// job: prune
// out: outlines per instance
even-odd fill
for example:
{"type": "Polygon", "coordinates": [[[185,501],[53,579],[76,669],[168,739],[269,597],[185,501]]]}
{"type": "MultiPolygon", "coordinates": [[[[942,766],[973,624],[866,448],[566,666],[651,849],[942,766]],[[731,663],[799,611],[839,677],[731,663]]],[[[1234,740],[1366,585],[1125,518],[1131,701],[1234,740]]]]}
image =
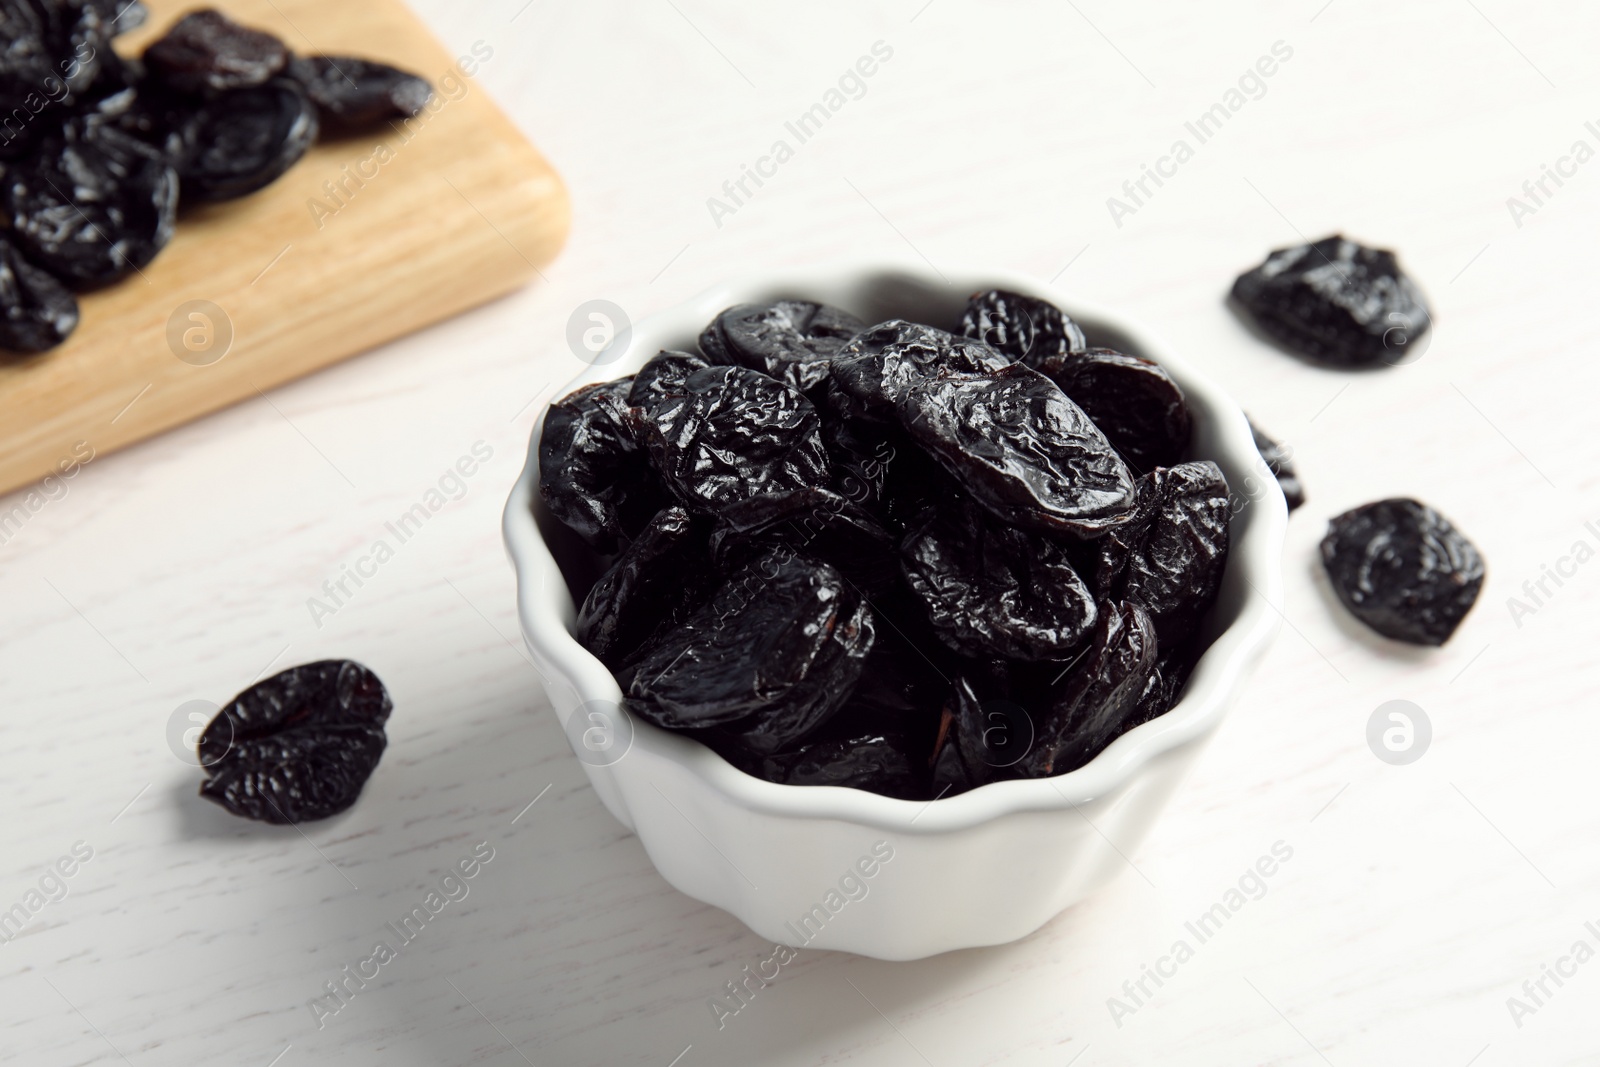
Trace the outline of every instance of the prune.
{"type": "Polygon", "coordinates": [[[714,512],[727,505],[762,494],[825,486],[829,479],[828,461],[820,439],[820,421],[814,406],[800,392],[764,374],[738,366],[713,366],[694,372],[684,382],[684,395],[661,403],[645,413],[633,408],[633,419],[663,481],[678,500],[693,509],[714,512]]]}
{"type": "Polygon", "coordinates": [[[1122,732],[1128,720],[1139,707],[1157,663],[1157,635],[1151,617],[1137,603],[1106,604],[1101,610],[1091,651],[1067,679],[1061,693],[1037,727],[1034,744],[1020,765],[1027,777],[1039,777],[1067,773],[1087,763],[1122,732]]]}
{"type": "Polygon", "coordinates": [[[1130,465],[1140,472],[1181,463],[1191,435],[1191,419],[1181,390],[1166,372],[1153,361],[1103,348],[1092,348],[1045,371],[1089,417],[1130,465]]]}
{"type": "Polygon", "coordinates": [[[864,789],[900,799],[920,799],[927,795],[926,775],[910,750],[911,744],[903,735],[870,731],[837,738],[820,738],[804,743],[794,750],[775,753],[760,760],[754,770],[767,781],[798,786],[831,786],[864,789]]]}
{"type": "Polygon", "coordinates": [[[690,374],[711,365],[699,355],[687,352],[663,350],[645,364],[635,376],[627,395],[627,405],[649,409],[666,400],[680,398],[686,395],[685,384],[690,374]]]}
{"type": "Polygon", "coordinates": [[[262,86],[219,93],[196,108],[183,126],[181,157],[178,167],[182,180],[182,196],[187,201],[223,201],[245,196],[275,181],[304,156],[318,136],[317,108],[292,81],[281,79],[262,86]]]}
{"type": "Polygon", "coordinates": [[[982,342],[967,340],[933,328],[900,320],[890,320],[862,331],[839,351],[832,362],[828,400],[840,417],[892,422],[897,420],[896,409],[912,391],[926,382],[954,375],[974,375],[1006,367],[1008,359],[982,342]]]}
{"type": "Polygon", "coordinates": [[[960,326],[965,337],[982,340],[1007,356],[1047,372],[1072,355],[1084,352],[1088,346],[1082,329],[1057,307],[1043,300],[1001,290],[990,290],[973,295],[969,300],[960,326]]]}
{"type": "Polygon", "coordinates": [[[740,305],[723,310],[700,334],[699,347],[713,363],[742,365],[778,379],[805,393],[827,380],[831,360],[852,337],[866,326],[859,319],[837,308],[808,301],[780,300],[768,303],[740,305]]]}
{"type": "Polygon", "coordinates": [[[1320,548],[1323,562],[1334,590],[1351,613],[1376,632],[1394,639],[1416,644],[1438,646],[1447,642],[1476,600],[1485,577],[1484,561],[1475,546],[1436,510],[1413,499],[1393,498],[1362,506],[1333,518],[1320,548]]]}
{"type": "Polygon", "coordinates": [[[387,120],[410,118],[420,113],[432,95],[432,87],[425,79],[388,65],[353,57],[317,55],[292,59],[287,70],[315,104],[323,126],[330,131],[342,133],[355,132],[387,120]]]}
{"type": "Polygon", "coordinates": [[[870,510],[880,510],[886,502],[885,489],[890,464],[909,446],[904,437],[886,425],[867,423],[832,417],[826,409],[821,409],[822,420],[821,437],[832,468],[830,488],[847,499],[870,510]]]}
{"type": "Polygon", "coordinates": [[[922,602],[937,636],[952,649],[960,654],[1026,661],[1068,658],[1084,641],[1097,621],[1095,600],[1073,567],[1065,550],[1048,536],[1003,525],[976,506],[969,503],[932,514],[922,527],[908,534],[902,545],[903,572],[909,587],[922,602]]]}
{"type": "Polygon", "coordinates": [[[594,584],[577,613],[575,638],[610,667],[618,668],[647,640],[665,626],[681,621],[687,610],[698,601],[709,578],[705,524],[698,522],[683,507],[664,508],[617,558],[611,569],[594,584]]]}
{"type": "Polygon", "coordinates": [[[392,711],[391,699],[377,676],[357,662],[328,660],[294,667],[256,684],[237,695],[202,731],[196,749],[209,778],[200,786],[200,795],[243,817],[273,823],[297,823],[330,817],[353,805],[387,745],[384,725],[392,711]]]}
{"type": "Polygon", "coordinates": [[[189,12],[174,23],[165,36],[151,44],[144,53],[144,61],[152,73],[173,87],[187,92],[239,89],[262,85],[285,69],[290,57],[288,48],[276,36],[239,25],[212,8],[189,12]]]}
{"type": "Polygon", "coordinates": [[[1336,234],[1310,244],[1273,251],[1262,265],[1237,277],[1231,295],[1266,333],[1290,350],[1322,362],[1351,366],[1400,362],[1431,326],[1431,317],[1420,290],[1401,270],[1392,252],[1359,245],[1336,234]]]}
{"type": "Polygon", "coordinates": [[[127,138],[112,140],[78,119],[44,141],[37,156],[28,163],[5,169],[5,205],[12,227],[11,238],[33,262],[76,291],[110,283],[148,264],[170,240],[175,221],[178,192],[177,174],[151,150],[127,138]]]}
{"type": "Polygon", "coordinates": [[[679,626],[668,631],[641,655],[626,687],[628,711],[650,722],[676,730],[718,727],[726,739],[760,755],[790,747],[818,727],[843,705],[858,679],[875,634],[870,610],[834,567],[777,548],[730,575],[714,596],[679,626]]]}
{"type": "Polygon", "coordinates": [[[540,444],[540,494],[552,514],[581,536],[596,552],[611,553],[637,533],[664,504],[664,494],[653,484],[646,455],[636,441],[624,415],[626,407],[621,398],[629,390],[629,379],[585,386],[552,405],[546,414],[540,444]]]}
{"type": "Polygon", "coordinates": [[[1229,508],[1227,483],[1219,468],[1210,460],[1157,469],[1146,476],[1148,517],[1116,582],[1116,597],[1137,604],[1147,611],[1164,646],[1175,646],[1190,637],[1218,592],[1229,546],[1229,508]]]}
{"type": "Polygon", "coordinates": [[[1279,443],[1261,430],[1251,419],[1250,425],[1257,450],[1277,481],[1283,493],[1290,512],[1303,505],[1306,499],[1303,486],[1292,463],[1292,449],[1279,443]]]}
{"type": "Polygon", "coordinates": [[[980,699],[973,680],[962,675],[955,680],[943,710],[932,757],[931,790],[936,797],[955,795],[988,783],[1018,777],[1018,766],[1027,758],[1035,742],[1034,718],[1020,705],[1003,698],[980,699]]]}
{"type": "Polygon", "coordinates": [[[770,546],[781,545],[836,566],[852,586],[869,595],[880,591],[895,580],[899,564],[893,539],[868,513],[837,494],[825,489],[806,489],[764,494],[729,505],[719,512],[710,540],[713,557],[723,571],[734,569],[740,562],[770,546]]]}
{"type": "Polygon", "coordinates": [[[19,353],[36,353],[59,345],[74,330],[79,320],[78,306],[74,295],[47,273],[31,265],[9,241],[0,237],[0,348],[19,353]]]}

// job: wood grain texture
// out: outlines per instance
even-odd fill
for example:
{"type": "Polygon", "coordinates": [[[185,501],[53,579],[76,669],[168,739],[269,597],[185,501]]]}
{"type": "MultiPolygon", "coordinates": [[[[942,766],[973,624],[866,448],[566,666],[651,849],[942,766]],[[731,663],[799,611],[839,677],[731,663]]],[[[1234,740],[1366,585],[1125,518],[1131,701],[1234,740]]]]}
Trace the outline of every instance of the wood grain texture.
{"type": "MultiPolygon", "coordinates": [[[[83,440],[101,454],[276,386],[521,287],[555,256],[569,228],[566,191],[553,169],[471,78],[493,54],[450,54],[399,0],[229,0],[218,5],[239,21],[274,32],[299,53],[349,54],[385,61],[424,75],[436,88],[428,110],[412,120],[366,134],[319,143],[278,182],[245,199],[183,211],[173,242],[148,266],[115,286],[81,297],[81,326],[64,346],[21,363],[0,366],[0,492],[49,474],[83,440]],[[199,310],[197,319],[179,308],[191,301],[207,301],[222,311],[199,310]],[[233,340],[220,360],[210,361],[229,330],[233,340]],[[185,361],[174,348],[192,328],[185,361]]],[[[194,4],[185,0],[150,0],[151,19],[117,46],[134,55],[194,4]]]]}

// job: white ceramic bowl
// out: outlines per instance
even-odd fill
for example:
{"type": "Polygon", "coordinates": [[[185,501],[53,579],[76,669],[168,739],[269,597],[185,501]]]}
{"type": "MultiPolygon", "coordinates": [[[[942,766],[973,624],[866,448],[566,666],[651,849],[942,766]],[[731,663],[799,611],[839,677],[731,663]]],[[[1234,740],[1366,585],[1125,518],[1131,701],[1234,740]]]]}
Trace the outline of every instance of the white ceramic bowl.
{"type": "Polygon", "coordinates": [[[969,293],[997,286],[1051,300],[1082,324],[1092,342],[1156,359],[1182,387],[1194,418],[1193,456],[1217,461],[1234,490],[1231,549],[1219,598],[1205,625],[1216,638],[1198,662],[1181,702],[1166,714],[1122,735],[1088,765],[1058,778],[999,782],[951,798],[914,803],[847,788],[784,786],[749,777],[700,744],[620,713],[620,689],[608,670],[571,637],[575,606],[552,552],[564,531],[545,513],[536,523],[540,422],[534,427],[527,463],[506,507],[502,529],[517,576],[520,622],[555,711],[603,804],[636,834],[661,875],[683,893],[726,910],[772,942],[902,960],[1022,938],[1117,875],[1263,656],[1279,624],[1286,506],[1237,404],[1168,345],[1120,317],[1071,299],[1034,280],[1003,271],[964,272],[947,281],[926,268],[895,264],[855,266],[731,282],[634,326],[629,341],[575,379],[567,389],[632,373],[661,348],[693,349],[699,330],[727,305],[785,297],[809,298],[842,307],[870,323],[897,317],[953,329],[969,293]]]}

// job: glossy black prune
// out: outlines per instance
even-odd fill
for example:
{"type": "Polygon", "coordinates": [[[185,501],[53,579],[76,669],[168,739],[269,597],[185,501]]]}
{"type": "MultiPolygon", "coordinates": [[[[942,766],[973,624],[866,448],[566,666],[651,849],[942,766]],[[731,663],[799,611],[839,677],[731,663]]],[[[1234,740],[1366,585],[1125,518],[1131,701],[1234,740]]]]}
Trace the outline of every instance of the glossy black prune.
{"type": "Polygon", "coordinates": [[[966,337],[983,341],[1011,358],[1047,372],[1054,364],[1089,348],[1082,329],[1057,307],[1046,301],[1003,290],[987,290],[973,295],[969,300],[962,319],[961,330],[966,337]]]}
{"type": "Polygon", "coordinates": [[[1475,546],[1436,510],[1410,498],[1392,498],[1359,507],[1333,518],[1321,546],[1321,557],[1334,590],[1350,612],[1374,631],[1393,639],[1421,645],[1441,646],[1451,637],[1477,598],[1485,577],[1484,561],[1475,546]]]}
{"type": "Polygon", "coordinates": [[[291,54],[279,38],[238,24],[214,9],[199,9],[182,16],[163,37],[149,45],[142,56],[151,73],[177,89],[188,92],[239,89],[262,85],[285,69],[291,54]]]}
{"type": "Polygon", "coordinates": [[[710,578],[705,524],[694,519],[684,508],[673,506],[660,511],[589,591],[577,614],[575,632],[576,640],[614,670],[620,667],[636,650],[664,627],[674,625],[704,596],[710,578]]]}
{"type": "Polygon", "coordinates": [[[0,348],[15,353],[36,353],[59,345],[72,333],[79,321],[78,304],[73,294],[46,272],[31,265],[9,241],[0,237],[0,348]]]}
{"type": "Polygon", "coordinates": [[[37,154],[28,162],[4,169],[5,208],[11,224],[11,238],[34,264],[48,271],[69,288],[80,291],[108,284],[147,265],[170,240],[175,223],[178,194],[178,175],[154,151],[128,138],[106,137],[85,121],[74,120],[43,141],[37,154]]]}
{"type": "Polygon", "coordinates": [[[190,114],[182,129],[181,158],[178,165],[184,201],[224,201],[248,195],[275,181],[303,157],[317,138],[319,127],[316,108],[294,82],[281,78],[265,85],[219,93],[201,104],[190,114]]]}
{"type": "Polygon", "coordinates": [[[887,425],[850,420],[833,416],[827,408],[819,408],[822,419],[821,438],[832,468],[831,489],[852,502],[873,511],[881,511],[886,503],[886,486],[890,465],[910,446],[902,434],[887,425]]]}
{"type": "Polygon", "coordinates": [[[725,740],[757,754],[769,754],[794,745],[824,722],[844,704],[856,682],[876,636],[870,610],[834,567],[776,548],[731,574],[710,600],[644,650],[629,675],[626,707],[631,713],[657,725],[674,729],[717,728],[725,740]]]}
{"type": "Polygon", "coordinates": [[[713,366],[692,373],[683,383],[684,394],[647,410],[633,409],[634,423],[664,484],[686,507],[711,512],[760,494],[826,486],[830,475],[827,457],[821,442],[819,416],[811,402],[797,390],[762,373],[737,366],[713,366]]]}
{"type": "Polygon", "coordinates": [[[844,737],[811,740],[790,751],[779,752],[761,759],[752,769],[767,781],[796,786],[830,786],[863,789],[899,799],[923,799],[927,794],[926,771],[911,752],[911,742],[902,735],[868,730],[844,737]]]}
{"type": "Polygon", "coordinates": [[[1033,746],[1019,766],[1026,777],[1041,777],[1067,773],[1087,763],[1120,734],[1139,707],[1157,663],[1157,634],[1150,616],[1138,604],[1125,602],[1104,604],[1095,632],[1093,647],[1064,682],[1062,691],[1037,727],[1033,746]]]}
{"type": "Polygon", "coordinates": [[[943,709],[932,757],[930,789],[934,797],[953,796],[985,784],[1019,777],[1019,768],[1035,745],[1035,719],[1024,706],[1000,697],[980,698],[979,684],[967,675],[955,678],[943,709]]]}
{"type": "Polygon", "coordinates": [[[680,398],[686,394],[685,384],[689,376],[711,364],[697,354],[671,350],[663,350],[649,360],[634,377],[627,395],[627,405],[648,409],[666,400],[680,398]]]}
{"type": "Polygon", "coordinates": [[[907,585],[920,600],[937,635],[951,649],[963,655],[1025,661],[1069,658],[1088,636],[1096,621],[1096,605],[1092,594],[1074,568],[1065,549],[1049,536],[1000,524],[978,506],[966,503],[932,512],[921,526],[910,531],[902,544],[902,564],[907,585]]]}
{"type": "Polygon", "coordinates": [[[1092,348],[1044,370],[1090,418],[1133,469],[1140,473],[1181,462],[1189,444],[1191,419],[1181,390],[1168,374],[1155,362],[1105,348],[1092,348]]]}
{"type": "Polygon", "coordinates": [[[860,332],[838,351],[832,362],[828,400],[838,417],[897,422],[897,408],[913,390],[929,381],[955,375],[974,375],[1005,368],[1010,360],[982,342],[961,338],[931,327],[902,320],[889,320],[860,332]]]}
{"type": "Polygon", "coordinates": [[[583,387],[550,406],[546,414],[539,448],[541,497],[553,515],[578,534],[597,552],[610,553],[626,542],[665,504],[665,494],[654,484],[646,454],[638,444],[625,417],[627,408],[623,398],[631,387],[629,379],[583,387]]]}
{"type": "Polygon", "coordinates": [[[1212,461],[1198,461],[1156,470],[1145,476],[1147,483],[1140,500],[1148,516],[1115,583],[1115,597],[1138,605],[1147,611],[1164,646],[1175,647],[1190,638],[1217,595],[1228,553],[1230,513],[1227,482],[1220,469],[1212,461]]]}
{"type": "Polygon", "coordinates": [[[1306,500],[1303,486],[1292,463],[1292,449],[1276,441],[1260,429],[1253,420],[1249,420],[1256,448],[1279,484],[1290,512],[1302,506],[1306,500]]]}
{"type": "Polygon", "coordinates": [[[852,586],[869,596],[894,583],[899,566],[894,539],[868,513],[845,498],[826,489],[802,489],[757,495],[720,509],[710,541],[713,558],[724,572],[732,570],[751,556],[778,544],[836,566],[852,586]]]}
{"type": "Polygon", "coordinates": [[[1315,360],[1349,366],[1402,362],[1431,326],[1431,317],[1420,289],[1401,271],[1393,252],[1363,246],[1335,234],[1313,243],[1274,251],[1260,266],[1237,277],[1230,295],[1265,332],[1289,349],[1315,360]]]}
{"type": "Polygon", "coordinates": [[[208,776],[199,794],[239,816],[271,823],[296,823],[325,818],[350,808],[375,768],[387,744],[384,728],[393,703],[378,677],[358,662],[329,660],[293,667],[244,690],[222,709],[201,734],[197,745],[200,761],[208,776]]]}
{"type": "Polygon", "coordinates": [[[804,300],[778,300],[763,304],[738,305],[722,311],[705,329],[698,340],[701,350],[713,363],[742,365],[783,381],[805,393],[827,380],[831,359],[865,324],[844,310],[804,300]]]}
{"type": "Polygon", "coordinates": [[[302,88],[315,105],[324,128],[335,133],[355,132],[388,120],[410,118],[419,114],[432,96],[432,86],[421,77],[382,63],[346,56],[316,55],[291,59],[287,72],[302,88]]]}

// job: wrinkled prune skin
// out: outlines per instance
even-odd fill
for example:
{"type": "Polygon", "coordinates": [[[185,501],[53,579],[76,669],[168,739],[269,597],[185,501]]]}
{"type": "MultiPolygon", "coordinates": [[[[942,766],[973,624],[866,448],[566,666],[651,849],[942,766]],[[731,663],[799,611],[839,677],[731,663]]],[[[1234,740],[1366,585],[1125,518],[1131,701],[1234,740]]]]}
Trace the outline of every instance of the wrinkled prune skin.
{"type": "Polygon", "coordinates": [[[1132,468],[1141,474],[1160,466],[1172,466],[1182,461],[1191,436],[1191,419],[1181,390],[1168,374],[1155,362],[1104,348],[1093,348],[1044,370],[1089,417],[1132,468]]]}
{"type": "Polygon", "coordinates": [[[9,241],[0,237],[0,348],[15,353],[36,353],[59,345],[72,333],[79,321],[78,304],[73,294],[47,273],[31,265],[9,241]]]}
{"type": "Polygon", "coordinates": [[[615,671],[654,634],[679,622],[707,595],[710,572],[704,520],[698,521],[681,507],[675,506],[660,511],[590,590],[576,616],[575,638],[615,671]]]}
{"type": "Polygon", "coordinates": [[[79,292],[108,284],[147,265],[170,240],[174,229],[179,188],[177,174],[153,151],[129,138],[106,137],[82,120],[73,120],[42,142],[39,152],[27,163],[7,167],[4,174],[5,205],[11,224],[11,238],[32,262],[52,274],[66,286],[79,292]]]}
{"type": "Polygon", "coordinates": [[[627,402],[630,406],[649,409],[664,401],[683,397],[686,393],[685,384],[689,375],[712,365],[697,354],[679,351],[663,350],[645,364],[635,376],[627,395],[627,402]]]}
{"type": "Polygon", "coordinates": [[[1007,692],[1008,686],[996,678],[964,675],[957,675],[948,694],[942,713],[931,759],[931,795],[938,797],[955,795],[992,782],[1016,779],[1035,744],[1036,715],[1007,696],[994,695],[1007,692]]]}
{"type": "Polygon", "coordinates": [[[1306,500],[1304,489],[1291,460],[1292,450],[1273,439],[1250,420],[1250,425],[1257,450],[1277,481],[1283,493],[1290,512],[1302,506],[1306,500]]]}
{"type": "Polygon", "coordinates": [[[898,408],[914,390],[930,381],[957,375],[976,375],[1006,367],[1010,360],[982,342],[967,340],[933,328],[900,320],[890,320],[860,332],[839,350],[832,363],[828,400],[838,416],[894,423],[898,418],[898,408]]]}
{"type": "Polygon", "coordinates": [[[0,6],[0,114],[15,122],[20,114],[31,116],[60,107],[73,107],[96,81],[112,53],[110,43],[113,37],[137,26],[146,14],[143,5],[109,0],[8,0],[0,6]]]}
{"type": "Polygon", "coordinates": [[[984,342],[1011,358],[1047,372],[1054,366],[1074,355],[1086,351],[1088,346],[1082,329],[1057,307],[1043,300],[1001,290],[990,290],[972,295],[962,318],[961,329],[963,336],[984,342]]]}
{"type": "Polygon", "coordinates": [[[870,609],[835,568],[779,548],[735,571],[709,601],[643,651],[626,686],[626,709],[653,724],[673,729],[717,728],[726,740],[757,754],[769,754],[793,745],[820,726],[843,705],[857,681],[875,635],[870,609]]]}
{"type": "Polygon", "coordinates": [[[658,404],[647,412],[634,408],[634,422],[665,485],[680,501],[695,511],[715,512],[728,505],[760,494],[826,486],[830,477],[828,460],[820,438],[820,419],[812,403],[798,391],[762,373],[737,366],[712,366],[691,374],[684,382],[684,395],[658,404]]]}
{"type": "Polygon", "coordinates": [[[1352,366],[1402,362],[1410,345],[1414,345],[1431,328],[1431,316],[1419,288],[1401,270],[1392,252],[1360,245],[1336,234],[1310,244],[1273,251],[1262,265],[1237,277],[1230,295],[1268,335],[1291,350],[1312,359],[1337,365],[1352,366]]]}
{"type": "Polygon", "coordinates": [[[1392,498],[1359,507],[1333,518],[1321,546],[1322,559],[1333,588],[1346,607],[1373,631],[1396,640],[1427,646],[1442,646],[1452,635],[1477,598],[1485,577],[1485,564],[1476,547],[1436,510],[1410,498],[1392,498]]]}
{"type": "Polygon", "coordinates": [[[248,195],[274,182],[304,156],[319,135],[317,109],[295,83],[284,78],[261,86],[220,93],[196,107],[183,126],[181,156],[178,166],[184,201],[225,201],[248,195]]]}
{"type": "Polygon", "coordinates": [[[291,59],[287,72],[300,86],[315,105],[323,127],[331,132],[343,134],[360,131],[388,120],[410,118],[419,114],[432,96],[432,87],[425,79],[382,63],[346,56],[316,55],[291,59]]]}
{"type": "Polygon", "coordinates": [[[786,785],[847,787],[867,790],[898,799],[917,800],[927,796],[926,772],[911,752],[907,738],[900,734],[868,731],[845,737],[812,739],[791,751],[780,752],[763,758],[752,770],[766,780],[786,785]]]}
{"type": "Polygon", "coordinates": [[[298,823],[330,817],[353,805],[387,745],[384,727],[393,705],[381,681],[370,670],[355,662],[329,660],[294,667],[247,688],[222,709],[201,734],[196,749],[209,778],[200,786],[200,795],[239,816],[271,823],[298,823]]]}
{"type": "Polygon", "coordinates": [[[866,324],[843,310],[811,301],[779,300],[767,303],[739,305],[723,310],[705,329],[698,340],[701,350],[713,363],[739,365],[764,373],[807,393],[827,380],[832,358],[866,324]]]}
{"type": "Polygon", "coordinates": [[[1228,554],[1230,513],[1227,483],[1219,467],[1211,461],[1198,461],[1152,471],[1146,478],[1148,484],[1141,495],[1147,517],[1115,582],[1115,597],[1141,606],[1149,615],[1164,646],[1175,647],[1190,638],[1217,595],[1228,554]]]}
{"type": "Polygon", "coordinates": [[[818,408],[822,419],[821,438],[832,469],[830,489],[852,502],[874,512],[881,513],[887,503],[886,486],[890,465],[911,447],[903,435],[887,425],[849,420],[834,416],[828,408],[818,408]]]}
{"type": "Polygon", "coordinates": [[[629,541],[665,503],[665,494],[653,483],[646,454],[638,444],[625,418],[626,405],[622,399],[632,383],[627,379],[583,387],[550,406],[545,418],[540,444],[540,494],[552,514],[577,533],[596,551],[607,555],[629,541]]]}
{"type": "Polygon", "coordinates": [[[882,591],[895,581],[899,565],[895,542],[872,516],[843,497],[826,489],[804,489],[758,495],[725,507],[718,514],[711,536],[711,554],[723,572],[736,569],[741,562],[774,546],[782,546],[835,566],[852,586],[868,596],[882,591]]]}
{"type": "Polygon", "coordinates": [[[1097,619],[1094,596],[1074,569],[1064,548],[1048,536],[1003,525],[973,504],[935,511],[902,541],[902,565],[907,585],[922,603],[936,634],[949,648],[965,656],[1027,661],[1068,658],[1087,638],[1097,619]]]}
{"type": "Polygon", "coordinates": [[[262,85],[285,69],[291,55],[285,44],[274,35],[239,25],[214,9],[201,9],[186,14],[144,52],[143,59],[151,73],[175,88],[187,92],[232,90],[262,85]]]}
{"type": "Polygon", "coordinates": [[[1139,707],[1157,663],[1157,637],[1152,619],[1135,603],[1108,603],[1102,607],[1091,651],[1066,679],[1063,689],[1037,729],[1033,747],[1019,765],[1026,777],[1041,777],[1067,773],[1087,763],[1119,735],[1139,707]]]}

